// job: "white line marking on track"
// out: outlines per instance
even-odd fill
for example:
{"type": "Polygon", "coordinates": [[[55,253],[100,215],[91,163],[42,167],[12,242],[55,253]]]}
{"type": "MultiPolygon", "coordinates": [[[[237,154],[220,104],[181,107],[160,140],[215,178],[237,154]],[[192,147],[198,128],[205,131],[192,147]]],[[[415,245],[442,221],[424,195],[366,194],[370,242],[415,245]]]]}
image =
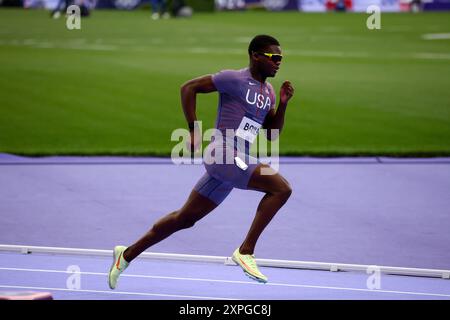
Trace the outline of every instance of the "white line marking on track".
{"type": "Polygon", "coordinates": [[[232,298],[214,297],[200,296],[180,295],[157,293],[131,292],[123,291],[105,291],[99,290],[77,289],[78,290],[73,289],[61,288],[45,287],[23,286],[1,285],[0,283],[0,288],[17,289],[23,289],[42,290],[59,291],[74,292],[97,293],[115,294],[122,295],[150,296],[159,297],[177,298],[190,299],[195,299],[218,300],[237,300],[232,298]]]}
{"type": "Polygon", "coordinates": [[[450,33],[432,33],[430,34],[423,34],[422,37],[425,40],[437,40],[450,39],[450,33]]]}
{"type": "Polygon", "coordinates": [[[441,60],[450,60],[450,54],[446,53],[417,53],[412,56],[417,59],[424,59],[441,60]]]}
{"type": "MultiPolygon", "coordinates": [[[[121,277],[139,278],[160,279],[171,280],[192,281],[213,282],[237,284],[243,284],[265,286],[294,287],[302,288],[334,290],[353,291],[366,292],[381,293],[398,294],[409,295],[424,296],[443,297],[450,298],[450,294],[431,293],[406,291],[384,290],[376,289],[376,290],[360,288],[337,287],[327,286],[308,285],[298,284],[276,283],[270,283],[262,284],[255,282],[230,280],[199,278],[174,277],[166,276],[137,275],[127,274],[122,274],[121,277]]],[[[58,270],[36,269],[12,268],[0,267],[0,270],[15,271],[36,272],[59,273],[69,273],[66,271],[58,270]]],[[[109,273],[81,272],[79,274],[105,276],[109,273]]],[[[219,299],[227,299],[225,298],[216,298],[219,299]]]]}
{"type": "Polygon", "coordinates": [[[22,46],[35,48],[54,49],[84,50],[101,51],[113,51],[118,50],[118,47],[114,45],[90,44],[86,43],[84,39],[73,40],[69,42],[57,43],[48,41],[44,41],[35,39],[27,39],[23,40],[12,40],[8,41],[0,40],[0,45],[11,46],[22,46]]]}

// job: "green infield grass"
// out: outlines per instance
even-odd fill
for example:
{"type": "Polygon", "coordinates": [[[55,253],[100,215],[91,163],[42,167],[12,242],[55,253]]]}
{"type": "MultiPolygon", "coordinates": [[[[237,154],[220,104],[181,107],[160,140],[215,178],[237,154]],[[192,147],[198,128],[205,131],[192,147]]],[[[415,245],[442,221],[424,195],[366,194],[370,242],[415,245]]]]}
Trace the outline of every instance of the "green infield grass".
{"type": "MultiPolygon", "coordinates": [[[[258,34],[271,34],[280,40],[285,57],[277,77],[269,80],[278,91],[283,80],[290,80],[297,91],[289,105],[284,129],[279,142],[281,155],[342,156],[384,155],[397,156],[450,156],[450,38],[450,13],[395,14],[381,13],[381,30],[368,30],[366,24],[367,14],[336,13],[310,14],[295,12],[274,13],[257,11],[194,14],[190,19],[151,20],[149,10],[121,11],[97,10],[88,18],[81,18],[81,30],[67,30],[65,18],[55,20],[44,10],[0,9],[0,152],[27,155],[169,155],[176,142],[170,140],[174,129],[187,127],[180,103],[180,86],[191,78],[225,69],[239,69],[248,66],[247,46],[252,37],[258,34]]],[[[217,111],[218,94],[214,93],[198,96],[197,116],[205,128],[213,128],[217,111]]]]}

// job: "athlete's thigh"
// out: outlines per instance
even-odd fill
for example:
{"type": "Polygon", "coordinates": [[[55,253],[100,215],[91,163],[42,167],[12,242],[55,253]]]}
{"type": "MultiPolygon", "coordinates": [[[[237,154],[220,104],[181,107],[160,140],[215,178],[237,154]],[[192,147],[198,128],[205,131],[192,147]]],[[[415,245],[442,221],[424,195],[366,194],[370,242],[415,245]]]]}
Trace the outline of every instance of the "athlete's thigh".
{"type": "Polygon", "coordinates": [[[233,189],[233,185],[216,177],[213,177],[209,172],[205,172],[205,173],[200,179],[195,186],[194,190],[201,195],[206,198],[218,205],[224,201],[228,196],[233,189]]]}
{"type": "Polygon", "coordinates": [[[178,210],[178,214],[183,217],[188,217],[195,220],[199,220],[208,214],[216,208],[217,204],[208,198],[200,194],[200,193],[193,189],[190,194],[187,200],[180,210],[178,210]]]}
{"type": "Polygon", "coordinates": [[[179,214],[183,216],[186,215],[197,220],[201,219],[216,208],[228,195],[231,191],[232,187],[212,177],[206,172],[197,183],[191,192],[186,202],[179,211],[179,214]]]}
{"type": "Polygon", "coordinates": [[[280,174],[268,165],[260,163],[253,172],[249,180],[248,185],[248,189],[258,191],[274,193],[290,189],[289,182],[280,174]]]}

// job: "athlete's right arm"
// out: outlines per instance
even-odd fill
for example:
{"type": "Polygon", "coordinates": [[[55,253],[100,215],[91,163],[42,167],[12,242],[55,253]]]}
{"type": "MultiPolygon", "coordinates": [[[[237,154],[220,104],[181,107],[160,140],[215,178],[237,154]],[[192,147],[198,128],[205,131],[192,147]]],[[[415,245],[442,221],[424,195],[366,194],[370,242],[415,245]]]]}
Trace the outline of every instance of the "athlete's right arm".
{"type": "Polygon", "coordinates": [[[186,120],[190,124],[197,120],[196,113],[196,95],[199,93],[207,93],[217,91],[212,79],[212,75],[205,75],[188,81],[181,86],[181,100],[182,106],[186,120]]]}
{"type": "Polygon", "coordinates": [[[201,142],[201,138],[199,134],[195,134],[194,122],[197,120],[196,113],[196,95],[199,93],[207,93],[217,91],[217,89],[214,84],[211,75],[205,75],[188,81],[181,86],[181,101],[184,114],[189,126],[191,137],[190,148],[192,152],[197,149],[201,142]]]}

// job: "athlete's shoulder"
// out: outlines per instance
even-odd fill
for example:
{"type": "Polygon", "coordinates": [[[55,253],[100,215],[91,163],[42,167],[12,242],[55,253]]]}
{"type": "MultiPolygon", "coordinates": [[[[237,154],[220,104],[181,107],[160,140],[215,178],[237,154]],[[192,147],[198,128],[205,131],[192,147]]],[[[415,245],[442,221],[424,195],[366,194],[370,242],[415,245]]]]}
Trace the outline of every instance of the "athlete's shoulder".
{"type": "Polygon", "coordinates": [[[237,78],[245,76],[245,72],[246,70],[245,68],[243,69],[224,69],[219,71],[212,76],[224,76],[233,78],[237,78]]]}
{"type": "Polygon", "coordinates": [[[239,88],[239,81],[245,79],[245,73],[243,73],[243,69],[237,70],[230,69],[226,69],[220,71],[212,76],[212,80],[216,87],[219,92],[231,94],[236,93],[237,88],[239,88]]]}

